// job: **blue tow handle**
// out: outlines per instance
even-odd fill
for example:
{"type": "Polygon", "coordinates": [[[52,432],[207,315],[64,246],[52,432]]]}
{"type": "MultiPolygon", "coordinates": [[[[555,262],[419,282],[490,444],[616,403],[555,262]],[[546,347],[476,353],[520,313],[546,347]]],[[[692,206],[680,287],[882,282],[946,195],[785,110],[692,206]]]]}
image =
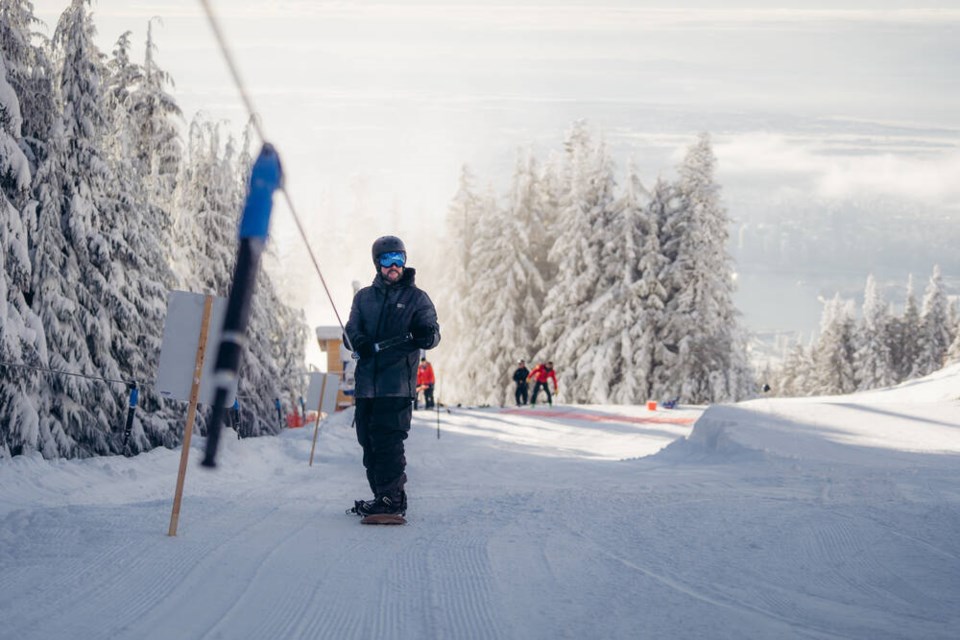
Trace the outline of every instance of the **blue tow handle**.
{"type": "Polygon", "coordinates": [[[273,193],[282,185],[282,171],[278,154],[271,144],[264,144],[262,149],[252,169],[249,186],[249,191],[245,204],[240,226],[239,239],[252,238],[266,240],[268,232],[272,206],[273,193]]]}

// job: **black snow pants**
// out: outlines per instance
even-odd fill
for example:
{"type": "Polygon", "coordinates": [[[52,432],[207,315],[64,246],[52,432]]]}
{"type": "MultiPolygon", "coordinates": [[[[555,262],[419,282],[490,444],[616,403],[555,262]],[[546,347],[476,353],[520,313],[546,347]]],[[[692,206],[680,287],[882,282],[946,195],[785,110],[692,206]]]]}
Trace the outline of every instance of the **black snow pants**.
{"type": "Polygon", "coordinates": [[[515,394],[515,400],[517,405],[526,405],[528,401],[528,385],[526,381],[522,381],[517,383],[515,394]]]}
{"type": "Polygon", "coordinates": [[[363,450],[363,462],[370,487],[375,497],[383,496],[398,497],[406,482],[404,440],[408,437],[412,416],[412,399],[397,397],[383,397],[381,398],[357,398],[355,411],[357,438],[363,450]]]}
{"type": "Polygon", "coordinates": [[[543,382],[537,381],[535,384],[531,400],[531,404],[535,405],[541,388],[545,391],[547,397],[547,401],[552,407],[552,396],[547,382],[543,382]]]}

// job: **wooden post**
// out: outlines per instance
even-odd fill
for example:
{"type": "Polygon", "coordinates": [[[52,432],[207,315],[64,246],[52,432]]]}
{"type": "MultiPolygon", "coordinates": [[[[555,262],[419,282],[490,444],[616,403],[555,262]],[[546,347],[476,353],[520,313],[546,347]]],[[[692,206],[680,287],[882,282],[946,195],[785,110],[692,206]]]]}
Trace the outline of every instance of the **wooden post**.
{"type": "Polygon", "coordinates": [[[186,471],[188,462],[190,444],[193,430],[199,396],[199,391],[208,334],[208,327],[211,314],[214,296],[208,294],[205,299],[204,308],[201,325],[200,336],[196,357],[194,373],[185,428],[177,482],[169,527],[168,536],[176,536],[186,471]]]}
{"type": "Polygon", "coordinates": [[[327,380],[327,375],[324,374],[320,392],[320,398],[318,404],[317,416],[310,456],[309,465],[307,466],[312,466],[316,444],[318,436],[319,427],[325,393],[325,388],[327,380]]]}

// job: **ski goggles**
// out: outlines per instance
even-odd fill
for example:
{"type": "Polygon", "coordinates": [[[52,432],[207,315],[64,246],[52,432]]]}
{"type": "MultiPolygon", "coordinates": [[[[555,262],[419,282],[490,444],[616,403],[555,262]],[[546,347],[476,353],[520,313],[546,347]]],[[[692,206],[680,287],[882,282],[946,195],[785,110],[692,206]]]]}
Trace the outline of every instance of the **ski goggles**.
{"type": "Polygon", "coordinates": [[[404,252],[395,251],[381,254],[378,257],[378,262],[380,266],[384,268],[395,267],[404,267],[405,263],[405,256],[404,252]]]}

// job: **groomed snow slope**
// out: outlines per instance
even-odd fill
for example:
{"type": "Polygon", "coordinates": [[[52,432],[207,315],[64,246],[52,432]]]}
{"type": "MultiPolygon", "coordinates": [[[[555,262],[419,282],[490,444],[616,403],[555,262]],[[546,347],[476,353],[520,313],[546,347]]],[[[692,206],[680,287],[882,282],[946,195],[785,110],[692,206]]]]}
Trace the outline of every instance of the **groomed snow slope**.
{"type": "Polygon", "coordinates": [[[323,424],[315,465],[307,467],[312,429],[290,430],[281,436],[240,441],[227,437],[217,472],[198,468],[201,439],[192,453],[178,537],[166,537],[180,452],[162,450],[135,457],[52,462],[26,456],[0,461],[0,637],[5,638],[601,638],[956,638],[960,621],[960,366],[899,388],[844,397],[795,400],[764,399],[730,406],[650,412],[640,407],[557,407],[542,411],[462,410],[442,414],[438,440],[436,414],[418,413],[408,446],[410,521],[406,527],[365,527],[343,512],[366,489],[348,412],[323,424]]]}

